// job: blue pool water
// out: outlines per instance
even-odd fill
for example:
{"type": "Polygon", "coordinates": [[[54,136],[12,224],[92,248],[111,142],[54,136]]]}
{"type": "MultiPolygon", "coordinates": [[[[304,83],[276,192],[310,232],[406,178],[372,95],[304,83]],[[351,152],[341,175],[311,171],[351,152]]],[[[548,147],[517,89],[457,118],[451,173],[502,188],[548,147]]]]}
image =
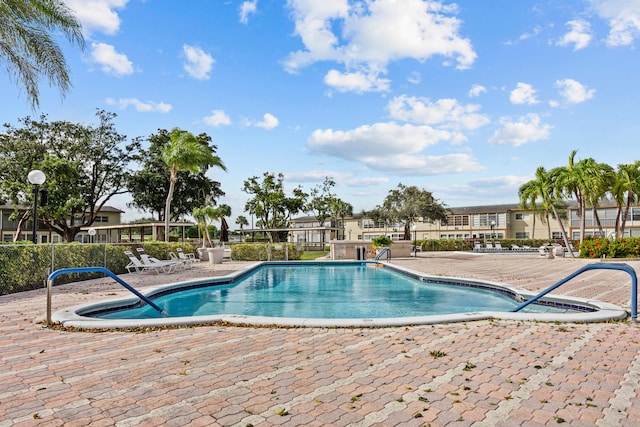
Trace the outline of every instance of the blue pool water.
{"type": "MultiPolygon", "coordinates": [[[[152,300],[171,317],[229,314],[273,317],[342,319],[369,318],[389,318],[486,311],[509,311],[518,304],[512,297],[500,293],[467,286],[456,286],[419,280],[388,268],[377,268],[363,264],[328,264],[294,265],[286,264],[261,266],[236,282],[193,287],[151,296],[152,300]]],[[[87,315],[108,319],[139,319],[163,317],[147,304],[138,304],[132,307],[87,315]]],[[[554,311],[553,307],[531,305],[527,311],[554,311]]]]}

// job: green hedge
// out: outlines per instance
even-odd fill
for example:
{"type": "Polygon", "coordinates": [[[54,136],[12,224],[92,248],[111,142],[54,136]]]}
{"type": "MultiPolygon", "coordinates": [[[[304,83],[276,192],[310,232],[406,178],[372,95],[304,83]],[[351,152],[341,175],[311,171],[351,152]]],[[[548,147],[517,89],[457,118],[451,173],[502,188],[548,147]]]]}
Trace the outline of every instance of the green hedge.
{"type": "MultiPolygon", "coordinates": [[[[183,245],[179,243],[151,242],[146,242],[138,245],[100,244],[86,244],[74,243],[70,244],[34,245],[29,243],[19,244],[0,244],[0,295],[4,295],[44,287],[48,274],[52,271],[64,268],[75,268],[97,266],[104,267],[116,274],[127,273],[126,266],[130,261],[123,251],[130,250],[135,253],[137,247],[143,247],[146,253],[153,257],[161,259],[169,259],[169,251],[176,252],[177,247],[182,247],[185,253],[193,253],[195,248],[191,245],[183,245]]],[[[58,276],[55,285],[100,277],[102,273],[83,273],[58,276]]]]}
{"type": "MultiPolygon", "coordinates": [[[[233,260],[246,261],[264,261],[268,260],[268,244],[256,243],[240,243],[231,246],[231,257],[233,260]]],[[[303,248],[298,251],[295,244],[288,244],[288,260],[300,260],[304,252],[303,248]]],[[[285,260],[285,242],[281,244],[282,249],[275,249],[273,244],[271,246],[271,261],[285,260]]]]}

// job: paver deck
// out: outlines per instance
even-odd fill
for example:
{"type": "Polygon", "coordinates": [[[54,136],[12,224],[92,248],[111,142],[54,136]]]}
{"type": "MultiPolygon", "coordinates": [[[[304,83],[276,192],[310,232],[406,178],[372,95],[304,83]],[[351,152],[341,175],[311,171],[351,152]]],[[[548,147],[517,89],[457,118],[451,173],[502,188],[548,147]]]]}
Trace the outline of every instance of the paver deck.
{"type": "MultiPolygon", "coordinates": [[[[503,321],[499,320],[435,325],[369,329],[303,328],[249,328],[233,326],[206,326],[138,332],[68,332],[44,327],[46,293],[43,289],[0,297],[0,426],[270,426],[424,426],[537,426],[562,424],[573,426],[640,426],[640,326],[635,322],[576,324],[503,321]]],[[[501,254],[419,253],[417,258],[393,259],[392,263],[430,274],[474,278],[511,284],[534,290],[544,289],[590,261],[567,259],[548,260],[533,254],[505,255],[501,254]]],[[[597,299],[630,308],[630,277],[623,272],[598,270],[582,275],[556,292],[597,299]]],[[[126,291],[107,278],[55,287],[52,304],[55,310],[73,305],[126,295],[126,291]]],[[[214,266],[203,263],[189,271],[168,275],[123,275],[124,280],[140,289],[159,284],[228,273],[248,265],[237,261],[214,266]]],[[[639,272],[640,261],[626,262],[639,272]]]]}

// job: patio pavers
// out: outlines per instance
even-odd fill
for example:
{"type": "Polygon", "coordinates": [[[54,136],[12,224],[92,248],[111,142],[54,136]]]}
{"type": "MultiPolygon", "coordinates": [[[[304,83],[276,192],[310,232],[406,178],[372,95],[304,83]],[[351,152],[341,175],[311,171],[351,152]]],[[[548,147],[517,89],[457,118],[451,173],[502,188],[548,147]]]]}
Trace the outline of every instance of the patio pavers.
{"type": "MultiPolygon", "coordinates": [[[[270,425],[401,426],[439,425],[518,426],[563,425],[586,426],[639,425],[640,419],[640,328],[632,321],[588,324],[526,322],[501,320],[375,329],[295,328],[250,328],[218,325],[137,332],[68,332],[44,328],[45,291],[38,290],[0,297],[0,426],[73,425],[159,426],[208,425],[266,426],[270,425]]],[[[474,278],[511,284],[534,290],[543,289],[591,261],[566,259],[548,260],[533,254],[504,255],[500,254],[419,253],[417,258],[392,259],[392,263],[431,274],[474,278]]],[[[555,293],[593,297],[629,308],[630,294],[629,277],[624,272],[588,272],[555,293]]],[[[127,295],[107,278],[56,287],[53,293],[53,309],[127,295]]],[[[174,275],[126,275],[122,278],[141,290],[162,283],[221,274],[242,268],[247,263],[231,262],[213,266],[204,264],[174,275]]],[[[638,271],[640,261],[626,262],[638,271]]]]}

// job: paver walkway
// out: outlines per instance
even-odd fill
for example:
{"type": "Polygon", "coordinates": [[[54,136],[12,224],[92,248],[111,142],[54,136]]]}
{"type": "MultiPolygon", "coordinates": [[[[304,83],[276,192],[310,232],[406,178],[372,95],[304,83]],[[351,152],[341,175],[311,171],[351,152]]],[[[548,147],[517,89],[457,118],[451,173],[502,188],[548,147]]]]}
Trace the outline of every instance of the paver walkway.
{"type": "MultiPolygon", "coordinates": [[[[44,327],[45,291],[39,290],[0,297],[0,426],[250,426],[284,425],[289,426],[446,426],[535,426],[563,424],[573,426],[640,426],[640,332],[637,322],[581,324],[494,321],[373,329],[252,328],[216,326],[134,332],[65,332],[44,327]]],[[[544,288],[579,268],[586,260],[547,260],[534,255],[476,255],[444,253],[419,253],[417,258],[395,259],[391,262],[431,274],[478,278],[533,289],[544,288]]],[[[561,292],[606,301],[628,307],[630,296],[629,275],[615,271],[587,272],[561,292]]],[[[54,288],[53,309],[127,294],[107,278],[54,288]]],[[[162,276],[150,274],[122,276],[138,288],[190,278],[222,274],[246,266],[242,263],[231,262],[213,267],[204,264],[184,273],[162,276]]],[[[639,272],[640,261],[627,262],[639,272]]]]}

